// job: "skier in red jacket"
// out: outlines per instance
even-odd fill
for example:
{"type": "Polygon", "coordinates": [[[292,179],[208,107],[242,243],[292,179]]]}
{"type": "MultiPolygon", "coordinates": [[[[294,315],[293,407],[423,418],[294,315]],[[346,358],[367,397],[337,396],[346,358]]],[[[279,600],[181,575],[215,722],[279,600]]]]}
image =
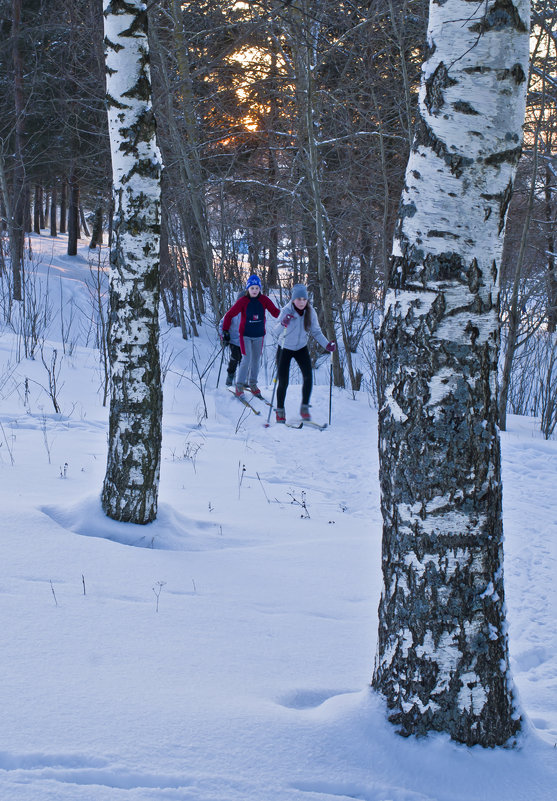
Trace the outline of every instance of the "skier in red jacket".
{"type": "Polygon", "coordinates": [[[240,340],[240,346],[243,357],[240,364],[235,391],[236,396],[242,397],[247,387],[255,395],[261,394],[257,385],[260,357],[263,347],[265,332],[265,312],[268,311],[275,319],[279,314],[279,310],[271,300],[261,292],[261,280],[255,275],[251,275],[247,281],[245,294],[228,310],[223,319],[222,325],[223,339],[226,344],[230,337],[229,331],[232,320],[236,315],[240,314],[239,334],[240,340]]]}

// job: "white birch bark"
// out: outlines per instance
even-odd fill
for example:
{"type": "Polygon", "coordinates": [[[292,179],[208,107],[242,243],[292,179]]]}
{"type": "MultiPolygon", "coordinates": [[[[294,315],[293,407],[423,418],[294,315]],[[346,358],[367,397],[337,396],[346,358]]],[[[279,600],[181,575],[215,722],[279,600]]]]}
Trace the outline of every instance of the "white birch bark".
{"type": "Polygon", "coordinates": [[[102,495],[103,509],[107,515],[117,520],[145,524],[156,518],[160,465],[162,397],[158,341],[160,202],[161,161],[155,138],[155,122],[152,110],[146,5],[138,0],[104,0],[108,111],[113,173],[114,221],[114,236],[111,259],[109,350],[111,369],[111,391],[108,460],[102,495]]]}
{"type": "Polygon", "coordinates": [[[428,35],[430,57],[423,67],[416,135],[406,172],[381,335],[382,399],[379,436],[383,526],[383,589],[379,611],[379,641],[373,684],[386,698],[390,718],[404,735],[443,731],[460,742],[490,746],[506,743],[520,728],[509,672],[503,584],[500,449],[497,425],[498,275],[506,214],[521,148],[528,59],[529,0],[498,0],[478,3],[465,0],[431,1],[428,35]]]}

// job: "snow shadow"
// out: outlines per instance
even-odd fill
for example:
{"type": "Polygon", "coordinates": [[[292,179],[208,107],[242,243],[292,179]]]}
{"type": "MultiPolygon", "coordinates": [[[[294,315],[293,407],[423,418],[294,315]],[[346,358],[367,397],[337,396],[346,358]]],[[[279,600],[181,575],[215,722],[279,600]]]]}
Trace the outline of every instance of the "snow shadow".
{"type": "Polygon", "coordinates": [[[278,704],[287,708],[300,710],[313,709],[320,706],[333,697],[349,695],[355,694],[360,692],[360,690],[327,690],[297,689],[285,694],[276,700],[278,704]]]}
{"type": "Polygon", "coordinates": [[[142,525],[114,521],[104,514],[98,495],[83,499],[71,505],[44,505],[38,509],[64,529],[82,536],[101,538],[127,546],[163,550],[190,551],[203,551],[220,549],[243,544],[223,536],[221,527],[218,523],[195,520],[179,513],[168,504],[159,504],[157,519],[150,524],[142,525]]]}

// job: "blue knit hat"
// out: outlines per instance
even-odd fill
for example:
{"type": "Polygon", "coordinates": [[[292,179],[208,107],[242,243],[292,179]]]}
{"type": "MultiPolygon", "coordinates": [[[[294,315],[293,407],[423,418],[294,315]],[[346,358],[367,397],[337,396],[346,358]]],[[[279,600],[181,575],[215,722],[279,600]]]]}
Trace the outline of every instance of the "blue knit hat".
{"type": "Polygon", "coordinates": [[[261,290],[261,281],[259,277],[255,275],[251,275],[248,279],[246,285],[246,289],[248,289],[252,286],[256,286],[260,288],[261,290]]]}
{"type": "Polygon", "coordinates": [[[301,298],[306,299],[308,298],[308,294],[306,286],[302,284],[297,284],[293,286],[291,296],[292,300],[301,298]]]}

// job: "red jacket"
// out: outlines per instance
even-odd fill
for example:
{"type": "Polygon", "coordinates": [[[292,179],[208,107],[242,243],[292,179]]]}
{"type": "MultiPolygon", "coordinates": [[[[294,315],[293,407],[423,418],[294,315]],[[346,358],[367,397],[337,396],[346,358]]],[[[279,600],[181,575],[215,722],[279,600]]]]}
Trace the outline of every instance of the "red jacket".
{"type": "MultiPolygon", "coordinates": [[[[238,314],[242,315],[240,318],[239,331],[241,351],[245,356],[244,333],[246,322],[246,310],[249,302],[252,298],[246,295],[244,295],[234,304],[224,316],[222,327],[223,332],[229,330],[232,319],[238,314]]],[[[264,309],[270,313],[275,318],[279,316],[280,311],[270,299],[270,298],[260,293],[256,299],[260,301],[264,309]]]]}

